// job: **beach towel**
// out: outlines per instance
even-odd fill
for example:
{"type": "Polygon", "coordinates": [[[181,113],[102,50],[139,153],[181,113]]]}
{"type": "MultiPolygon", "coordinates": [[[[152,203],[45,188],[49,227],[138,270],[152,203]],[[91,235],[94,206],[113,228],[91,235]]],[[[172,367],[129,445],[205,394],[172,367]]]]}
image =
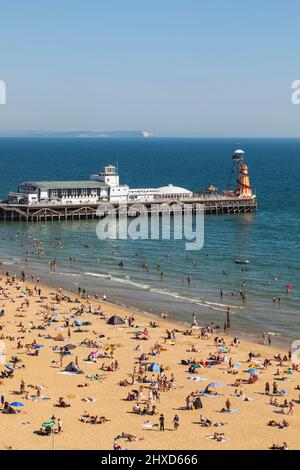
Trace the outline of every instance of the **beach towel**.
{"type": "Polygon", "coordinates": [[[205,435],[203,436],[209,439],[216,440],[218,442],[225,442],[229,440],[228,438],[222,437],[219,439],[215,439],[213,434],[208,434],[210,435],[205,435]]]}
{"type": "Polygon", "coordinates": [[[187,379],[190,380],[197,382],[205,381],[209,380],[207,378],[196,376],[188,376],[187,379]]]}

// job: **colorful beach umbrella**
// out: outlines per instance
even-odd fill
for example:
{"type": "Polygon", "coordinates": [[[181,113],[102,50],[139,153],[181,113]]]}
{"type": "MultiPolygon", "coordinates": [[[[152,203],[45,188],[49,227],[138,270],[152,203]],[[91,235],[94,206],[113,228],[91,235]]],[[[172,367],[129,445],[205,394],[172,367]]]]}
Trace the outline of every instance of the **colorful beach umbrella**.
{"type": "Polygon", "coordinates": [[[46,421],[42,423],[42,426],[46,428],[50,428],[54,426],[55,424],[55,422],[51,420],[47,421],[46,421]]]}
{"type": "Polygon", "coordinates": [[[43,345],[38,344],[34,346],[34,349],[40,349],[44,347],[43,345]]]}
{"type": "Polygon", "coordinates": [[[12,402],[10,405],[10,406],[15,407],[23,407],[24,405],[23,403],[19,402],[12,402]]]}
{"type": "Polygon", "coordinates": [[[209,384],[208,387],[214,388],[218,388],[221,387],[221,384],[217,382],[213,382],[209,384]]]}
{"type": "Polygon", "coordinates": [[[258,370],[254,368],[251,368],[246,371],[247,372],[251,374],[257,374],[258,372],[258,370]]]}

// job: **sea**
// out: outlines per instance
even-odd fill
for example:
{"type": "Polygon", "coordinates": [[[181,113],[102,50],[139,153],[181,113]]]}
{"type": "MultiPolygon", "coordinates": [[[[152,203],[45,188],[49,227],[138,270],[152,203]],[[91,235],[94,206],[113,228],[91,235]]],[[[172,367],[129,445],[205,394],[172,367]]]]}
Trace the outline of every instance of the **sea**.
{"type": "Polygon", "coordinates": [[[92,295],[106,295],[108,300],[154,315],[168,314],[169,318],[185,324],[190,324],[194,312],[201,325],[213,321],[222,327],[226,317],[227,306],[231,306],[231,319],[232,331],[241,332],[250,338],[257,338],[263,331],[272,333],[274,340],[289,342],[300,338],[300,231],[299,212],[300,190],[300,139],[229,138],[209,139],[185,138],[116,139],[30,138],[1,138],[0,143],[0,199],[5,200],[10,190],[15,190],[21,181],[60,180],[84,180],[110,162],[118,166],[121,182],[133,187],[156,187],[172,184],[196,191],[206,190],[209,184],[221,189],[235,185],[235,177],[229,182],[232,166],[232,154],[238,148],[243,149],[258,202],[257,213],[226,215],[205,215],[204,247],[197,251],[185,251],[185,240],[131,240],[99,240],[96,233],[97,221],[93,220],[30,223],[24,222],[0,222],[0,259],[7,263],[5,268],[10,272],[22,269],[40,277],[41,281],[53,286],[61,286],[77,292],[80,287],[92,295]],[[250,259],[248,266],[235,264],[236,257],[250,259]],[[56,272],[50,272],[49,263],[54,257],[58,260],[56,272]],[[34,239],[43,244],[44,254],[39,253],[34,246],[34,239]],[[247,301],[243,300],[240,293],[243,288],[247,293],[247,301]],[[29,249],[29,262],[25,263],[25,251],[29,249]],[[287,284],[292,284],[292,292],[287,292],[287,284]]]}

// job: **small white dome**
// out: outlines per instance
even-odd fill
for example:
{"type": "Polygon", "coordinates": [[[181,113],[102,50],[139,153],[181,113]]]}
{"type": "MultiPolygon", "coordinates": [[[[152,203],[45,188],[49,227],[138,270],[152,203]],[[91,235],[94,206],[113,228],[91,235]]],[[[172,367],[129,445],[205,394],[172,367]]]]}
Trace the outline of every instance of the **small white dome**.
{"type": "Polygon", "coordinates": [[[236,154],[243,154],[246,152],[242,151],[244,150],[238,149],[233,153],[236,154]]]}
{"type": "Polygon", "coordinates": [[[174,186],[171,184],[167,185],[169,186],[164,186],[157,189],[157,192],[160,194],[192,194],[192,192],[184,188],[180,187],[174,186]]]}

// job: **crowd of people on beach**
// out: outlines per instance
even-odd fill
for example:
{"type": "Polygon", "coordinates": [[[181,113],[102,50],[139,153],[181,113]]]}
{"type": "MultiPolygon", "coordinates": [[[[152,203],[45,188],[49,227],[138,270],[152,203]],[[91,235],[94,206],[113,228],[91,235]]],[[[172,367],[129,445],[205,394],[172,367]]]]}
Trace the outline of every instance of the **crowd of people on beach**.
{"type": "MultiPolygon", "coordinates": [[[[9,385],[19,376],[30,377],[29,365],[43,357],[46,348],[51,357],[48,368],[55,369],[63,376],[70,374],[82,379],[76,385],[77,389],[92,388],[94,382],[103,383],[110,375],[119,377],[118,384],[124,391],[123,400],[128,406],[127,412],[144,419],[141,432],[151,429],[163,432],[171,430],[180,432],[187,412],[198,410],[199,416],[195,419],[200,428],[224,428],[224,432],[215,432],[201,436],[224,444],[233,438],[225,431],[230,417],[241,411],[232,405],[232,400],[252,403],[251,390],[259,384],[260,392],[269,399],[268,406],[271,413],[277,411],[286,416],[279,421],[271,418],[265,423],[268,428],[286,429],[293,425],[292,420],[300,402],[300,394],[296,397],[294,391],[300,389],[297,383],[287,398],[287,385],[298,377],[298,365],[293,363],[291,351],[269,355],[267,347],[272,345],[272,336],[264,331],[256,344],[267,349],[258,353],[254,344],[245,357],[240,358],[239,353],[242,339],[228,335],[232,326],[232,309],[228,306],[224,322],[221,326],[212,321],[204,326],[193,313],[189,327],[169,323],[165,313],[158,320],[144,318],[144,324],[131,313],[125,315],[118,311],[118,322],[113,326],[109,323],[110,317],[106,311],[107,297],[93,295],[85,288],[78,286],[77,293],[72,294],[59,287],[50,292],[43,287],[39,277],[29,275],[23,270],[20,274],[4,271],[0,281],[0,339],[8,344],[9,360],[1,365],[0,376],[1,412],[4,416],[22,414],[27,401],[52,401],[54,407],[65,413],[73,406],[65,396],[50,397],[45,394],[46,385],[26,383],[24,378],[20,379],[19,388],[12,393],[21,401],[14,401],[9,385]],[[196,390],[191,388],[182,403],[178,403],[176,411],[168,409],[168,397],[186,389],[188,385],[177,379],[177,366],[188,376],[190,388],[197,382],[199,386],[196,390]],[[129,362],[127,370],[122,369],[122,345],[113,342],[116,334],[128,337],[134,355],[134,362],[129,362]],[[171,369],[165,358],[170,350],[175,350],[184,344],[189,357],[182,357],[182,362],[171,369]],[[203,415],[209,400],[223,400],[216,412],[227,418],[220,420],[203,415]],[[214,371],[221,371],[223,378],[235,376],[227,386],[214,380],[200,387],[206,379],[203,375],[208,374],[214,377],[214,371]],[[272,370],[273,383],[268,380],[263,387],[262,378],[272,370]],[[95,366],[92,373],[84,373],[85,365],[95,366]],[[14,313],[7,314],[10,305],[14,313]]],[[[41,427],[35,431],[40,435],[71,434],[73,429],[63,429],[62,417],[57,418],[44,415],[41,427]]],[[[102,414],[101,408],[98,413],[84,411],[76,418],[80,423],[109,425],[113,421],[102,414]]],[[[134,443],[143,440],[147,448],[147,432],[141,438],[123,431],[113,438],[112,447],[116,450],[124,449],[124,442],[134,443]]],[[[270,444],[268,448],[288,450],[286,441],[281,444],[270,444]]],[[[96,403],[97,399],[91,396],[81,399],[85,403],[96,403]]],[[[57,263],[55,258],[50,263],[51,272],[56,270],[57,263]]],[[[36,242],[36,248],[42,252],[42,246],[36,242]]],[[[101,396],[100,388],[96,393],[101,396]]]]}

